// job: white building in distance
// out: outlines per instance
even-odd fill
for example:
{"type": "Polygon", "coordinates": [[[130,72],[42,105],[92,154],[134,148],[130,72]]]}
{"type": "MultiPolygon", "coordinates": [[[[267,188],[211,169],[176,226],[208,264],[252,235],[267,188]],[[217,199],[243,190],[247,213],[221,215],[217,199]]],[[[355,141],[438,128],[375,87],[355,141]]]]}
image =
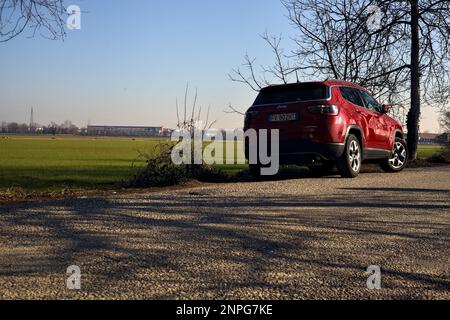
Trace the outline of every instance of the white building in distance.
{"type": "Polygon", "coordinates": [[[87,128],[87,135],[94,136],[115,136],[148,137],[158,137],[162,136],[164,132],[164,128],[161,126],[157,127],[137,126],[105,126],[89,125],[87,128]]]}

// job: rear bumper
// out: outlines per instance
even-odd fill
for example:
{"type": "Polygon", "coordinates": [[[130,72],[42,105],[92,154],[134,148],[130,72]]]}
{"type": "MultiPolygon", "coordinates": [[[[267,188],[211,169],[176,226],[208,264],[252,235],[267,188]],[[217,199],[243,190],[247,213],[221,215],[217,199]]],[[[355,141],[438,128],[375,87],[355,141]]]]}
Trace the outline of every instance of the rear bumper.
{"type": "MultiPolygon", "coordinates": [[[[335,143],[318,143],[306,140],[292,139],[294,140],[280,140],[280,164],[310,164],[323,161],[334,160],[340,157],[343,153],[345,148],[345,144],[335,143]]],[[[245,153],[248,160],[249,157],[249,145],[246,141],[245,148],[245,153]]]]}

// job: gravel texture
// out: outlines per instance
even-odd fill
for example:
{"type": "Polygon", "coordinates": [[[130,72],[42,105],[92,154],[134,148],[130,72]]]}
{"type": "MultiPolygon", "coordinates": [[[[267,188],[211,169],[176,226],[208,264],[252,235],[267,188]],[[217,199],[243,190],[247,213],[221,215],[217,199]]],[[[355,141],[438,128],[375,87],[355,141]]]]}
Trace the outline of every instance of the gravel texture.
{"type": "Polygon", "coordinates": [[[399,174],[367,173],[351,180],[333,177],[222,184],[210,184],[193,188],[135,194],[120,194],[108,197],[83,198],[0,206],[0,298],[7,299],[450,299],[450,166],[424,169],[411,169],[399,174]],[[81,290],[74,291],[66,289],[66,268],[76,264],[82,269],[81,290]],[[368,290],[366,269],[371,265],[379,265],[382,271],[382,290],[368,290]]]}

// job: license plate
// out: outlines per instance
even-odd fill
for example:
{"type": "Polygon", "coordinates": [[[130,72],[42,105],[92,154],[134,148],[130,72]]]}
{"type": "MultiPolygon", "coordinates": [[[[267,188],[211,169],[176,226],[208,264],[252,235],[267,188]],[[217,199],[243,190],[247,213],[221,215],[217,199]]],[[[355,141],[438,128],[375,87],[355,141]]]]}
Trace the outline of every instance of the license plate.
{"type": "Polygon", "coordinates": [[[287,113],[285,114],[271,114],[269,117],[269,122],[280,122],[293,121],[298,120],[298,114],[296,113],[287,113]]]}

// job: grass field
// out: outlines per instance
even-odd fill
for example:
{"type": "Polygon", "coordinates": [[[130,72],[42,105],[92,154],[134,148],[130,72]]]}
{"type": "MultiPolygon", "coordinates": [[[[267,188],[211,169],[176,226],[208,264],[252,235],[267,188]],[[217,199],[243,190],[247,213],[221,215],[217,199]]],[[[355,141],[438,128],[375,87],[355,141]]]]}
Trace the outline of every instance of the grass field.
{"type": "Polygon", "coordinates": [[[0,138],[0,188],[19,187],[29,191],[45,192],[64,188],[101,189],[113,187],[129,176],[133,171],[133,161],[138,166],[143,164],[143,159],[138,159],[139,151],[150,147],[159,141],[120,139],[96,139],[72,137],[9,137],[8,139],[0,138]]]}
{"type": "MultiPolygon", "coordinates": [[[[105,190],[120,187],[121,182],[125,181],[140,167],[144,165],[144,159],[139,157],[140,152],[151,152],[156,144],[161,143],[161,139],[103,138],[79,137],[66,137],[60,136],[54,137],[0,136],[0,192],[10,188],[20,188],[27,192],[42,193],[64,189],[105,190]]],[[[420,147],[420,158],[426,158],[439,151],[440,147],[432,146],[420,147]]],[[[233,173],[245,169],[246,165],[217,166],[228,172],[233,173]]]]}
{"type": "MultiPolygon", "coordinates": [[[[14,136],[0,136],[0,191],[9,188],[20,188],[28,192],[42,193],[60,190],[65,188],[76,189],[96,189],[100,190],[117,188],[133,174],[137,169],[145,164],[144,158],[139,156],[142,152],[151,153],[157,144],[161,143],[162,139],[127,138],[62,137],[64,136],[48,137],[14,136]]],[[[231,173],[239,171],[246,166],[241,165],[227,166],[217,166],[231,173]]]]}
{"type": "Polygon", "coordinates": [[[440,153],[443,151],[443,147],[435,145],[420,145],[418,151],[418,158],[421,159],[426,159],[432,156],[440,153]]]}

